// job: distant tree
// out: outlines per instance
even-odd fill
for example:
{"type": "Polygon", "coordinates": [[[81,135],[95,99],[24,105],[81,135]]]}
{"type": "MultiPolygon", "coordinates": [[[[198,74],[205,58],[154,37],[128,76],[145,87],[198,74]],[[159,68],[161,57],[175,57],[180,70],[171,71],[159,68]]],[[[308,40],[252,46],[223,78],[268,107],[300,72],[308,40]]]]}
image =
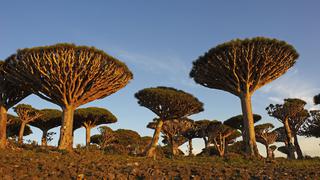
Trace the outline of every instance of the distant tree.
{"type": "MultiPolygon", "coordinates": [[[[246,135],[246,130],[244,124],[244,119],[243,115],[236,115],[238,116],[234,116],[228,119],[223,122],[224,124],[229,126],[235,129],[237,129],[241,132],[242,136],[242,137],[244,140],[246,136],[245,133],[246,135]]],[[[255,123],[261,120],[262,117],[261,116],[257,114],[253,114],[253,123],[255,123]]]]}
{"type": "Polygon", "coordinates": [[[289,155],[290,153],[287,146],[281,146],[277,148],[278,151],[282,153],[287,155],[287,157],[291,156],[289,155]]]}
{"type": "MultiPolygon", "coordinates": [[[[187,140],[186,138],[181,135],[186,131],[193,125],[193,121],[187,118],[183,118],[181,119],[176,119],[169,121],[165,121],[163,124],[161,131],[164,135],[164,142],[169,145],[171,150],[171,154],[174,156],[178,154],[179,150],[178,151],[178,147],[185,143],[187,140]]],[[[155,129],[157,126],[157,121],[158,123],[159,119],[154,119],[154,121],[149,123],[147,126],[148,128],[155,129]]]]}
{"type": "Polygon", "coordinates": [[[320,104],[320,94],[317,95],[313,97],[315,98],[313,99],[315,104],[317,105],[320,104]]]}
{"type": "Polygon", "coordinates": [[[216,122],[216,120],[209,120],[203,119],[205,120],[201,120],[195,121],[194,127],[195,133],[194,139],[195,138],[202,138],[204,140],[205,148],[208,148],[209,146],[209,142],[208,135],[209,137],[208,127],[212,122],[216,122]]]}
{"type": "Polygon", "coordinates": [[[79,127],[84,127],[86,130],[86,145],[88,146],[90,143],[91,129],[98,125],[105,124],[113,123],[117,122],[117,118],[109,111],[107,109],[95,107],[90,107],[86,108],[75,109],[74,120],[74,129],[81,128],[79,127]]]}
{"type": "Polygon", "coordinates": [[[226,143],[226,138],[230,137],[231,135],[236,133],[237,131],[236,129],[232,128],[229,126],[225,125],[221,122],[211,122],[208,128],[209,134],[209,140],[213,142],[217,151],[218,151],[220,157],[225,155],[225,150],[228,143],[226,143]]]}
{"type": "Polygon", "coordinates": [[[2,149],[6,147],[6,142],[7,138],[6,133],[7,135],[6,129],[7,131],[7,110],[14,106],[16,104],[29,95],[30,95],[31,92],[23,88],[21,84],[8,81],[6,74],[5,69],[6,64],[2,61],[0,61],[0,149],[2,149]]]}
{"type": "Polygon", "coordinates": [[[285,99],[283,104],[275,104],[277,105],[270,104],[266,109],[269,115],[276,118],[278,120],[283,123],[287,140],[286,139],[287,145],[287,149],[289,153],[288,159],[295,159],[295,147],[293,141],[293,134],[291,125],[290,127],[290,122],[293,122],[296,117],[301,114],[305,111],[304,107],[306,104],[306,102],[300,99],[285,99]]]}
{"type": "Polygon", "coordinates": [[[275,151],[270,148],[270,145],[277,141],[278,133],[274,131],[270,131],[274,128],[273,124],[269,123],[265,123],[265,124],[256,125],[255,128],[257,142],[259,142],[265,146],[266,150],[267,158],[273,158],[273,151],[275,151]]]}
{"type": "Polygon", "coordinates": [[[299,134],[304,136],[311,137],[311,136],[319,138],[320,136],[320,110],[313,110],[311,111],[310,112],[311,118],[308,119],[302,126],[299,132],[299,134]]]}
{"type": "MultiPolygon", "coordinates": [[[[6,134],[7,132],[7,138],[9,137],[13,138],[18,137],[19,133],[19,129],[21,125],[21,122],[18,117],[14,116],[10,114],[8,114],[7,129],[6,134]]],[[[26,125],[25,128],[23,136],[26,136],[32,134],[32,130],[30,129],[29,125],[26,125]]]]}
{"type": "Polygon", "coordinates": [[[196,113],[203,111],[203,103],[196,98],[192,95],[181,90],[177,90],[173,88],[165,87],[158,87],[154,88],[148,88],[141,90],[134,95],[138,100],[139,104],[149,109],[156,114],[159,118],[157,126],[154,133],[152,142],[146,150],[146,157],[154,157],[159,137],[162,127],[164,121],[183,118],[196,113]]]}
{"type": "Polygon", "coordinates": [[[285,42],[274,39],[259,37],[250,39],[240,40],[239,39],[224,43],[213,48],[193,62],[193,67],[190,73],[190,77],[194,79],[195,82],[206,87],[226,91],[240,98],[244,120],[244,126],[246,130],[244,141],[246,144],[246,153],[253,156],[257,156],[259,155],[255,137],[254,126],[254,122],[252,112],[251,97],[254,92],[261,87],[273,81],[285,73],[288,69],[294,65],[299,55],[293,47],[285,42]]]}
{"type": "Polygon", "coordinates": [[[33,121],[42,116],[42,113],[38,110],[34,108],[30,105],[24,104],[19,104],[13,108],[15,112],[16,112],[18,116],[20,121],[21,121],[21,125],[19,130],[18,143],[21,144],[23,143],[23,137],[24,131],[26,124],[27,124],[33,121]]]}
{"type": "Polygon", "coordinates": [[[134,77],[125,64],[114,58],[108,55],[104,52],[93,47],[79,46],[72,44],[57,44],[52,46],[38,47],[27,49],[18,50],[17,53],[6,60],[8,66],[7,71],[11,81],[19,83],[33,91],[36,95],[61,107],[63,111],[62,120],[62,127],[60,131],[59,149],[65,149],[71,151],[73,142],[73,118],[74,110],[79,106],[95,100],[103,98],[111,94],[116,92],[128,84],[129,81],[134,77]]]}
{"type": "Polygon", "coordinates": [[[62,113],[60,110],[54,109],[44,109],[40,110],[40,112],[42,115],[33,121],[29,122],[30,125],[39,128],[42,132],[41,145],[44,146],[46,146],[47,145],[48,133],[49,130],[56,127],[61,126],[62,113]]]}
{"type": "Polygon", "coordinates": [[[275,157],[274,152],[277,148],[277,146],[275,145],[271,145],[269,148],[272,154],[271,158],[274,159],[275,157]]]}

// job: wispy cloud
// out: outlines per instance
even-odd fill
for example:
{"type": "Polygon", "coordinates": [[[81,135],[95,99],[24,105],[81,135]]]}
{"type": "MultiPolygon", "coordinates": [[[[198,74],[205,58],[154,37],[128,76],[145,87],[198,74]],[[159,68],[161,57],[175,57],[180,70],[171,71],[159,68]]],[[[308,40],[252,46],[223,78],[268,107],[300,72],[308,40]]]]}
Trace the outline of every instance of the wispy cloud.
{"type": "Polygon", "coordinates": [[[275,103],[283,103],[283,99],[288,98],[299,98],[307,102],[307,106],[305,106],[309,109],[313,109],[317,107],[313,105],[313,96],[319,93],[320,91],[320,87],[318,87],[309,80],[307,79],[301,78],[301,74],[299,73],[298,69],[293,69],[293,71],[288,72],[286,75],[277,80],[273,82],[267,86],[261,89],[262,92],[268,95],[268,100],[269,100],[275,103]]]}

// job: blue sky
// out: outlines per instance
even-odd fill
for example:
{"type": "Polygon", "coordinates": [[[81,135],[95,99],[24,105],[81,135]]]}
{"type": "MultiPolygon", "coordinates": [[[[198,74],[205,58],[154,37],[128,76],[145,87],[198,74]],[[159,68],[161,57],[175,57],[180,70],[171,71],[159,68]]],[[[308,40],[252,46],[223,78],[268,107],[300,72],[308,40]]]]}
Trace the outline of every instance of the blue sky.
{"type": "MultiPolygon", "coordinates": [[[[138,105],[133,93],[143,88],[155,86],[171,86],[192,93],[204,103],[205,111],[191,117],[196,120],[203,119],[216,119],[222,121],[230,117],[241,113],[240,103],[238,98],[226,92],[206,88],[196,84],[188,76],[191,69],[192,61],[212,47],[235,38],[243,38],[261,36],[276,38],[286,41],[294,46],[301,55],[297,63],[287,74],[257,91],[254,95],[252,100],[254,112],[263,115],[262,123],[271,122],[278,126],[282,125],[277,121],[266,114],[265,107],[271,103],[281,103],[282,99],[290,97],[301,98],[308,102],[308,108],[320,109],[312,104],[312,96],[320,92],[319,69],[320,31],[319,12],[320,3],[315,0],[306,2],[289,0],[260,2],[254,1],[185,1],[90,1],[13,1],[1,2],[0,11],[0,59],[4,59],[17,49],[21,48],[53,44],[63,42],[68,42],[84,45],[94,46],[121,60],[126,63],[134,74],[134,78],[129,85],[118,92],[106,98],[89,103],[82,107],[95,106],[109,108],[118,118],[118,123],[110,125],[113,129],[122,128],[133,129],[143,135],[152,135],[152,130],[146,129],[146,124],[156,116],[151,111],[138,105]]],[[[320,141],[313,138],[300,138],[303,150],[306,154],[319,155],[319,145],[320,141]]],[[[46,108],[60,108],[35,96],[30,96],[21,102],[28,103],[39,109],[46,108]]],[[[75,143],[84,144],[84,130],[80,129],[75,132],[75,143]]],[[[34,129],[35,134],[29,136],[25,139],[40,140],[40,130],[34,129]]],[[[202,141],[196,141],[196,151],[203,147],[202,141]]],[[[263,148],[260,153],[265,153],[263,148]]],[[[94,129],[93,134],[98,132],[94,129]]]]}

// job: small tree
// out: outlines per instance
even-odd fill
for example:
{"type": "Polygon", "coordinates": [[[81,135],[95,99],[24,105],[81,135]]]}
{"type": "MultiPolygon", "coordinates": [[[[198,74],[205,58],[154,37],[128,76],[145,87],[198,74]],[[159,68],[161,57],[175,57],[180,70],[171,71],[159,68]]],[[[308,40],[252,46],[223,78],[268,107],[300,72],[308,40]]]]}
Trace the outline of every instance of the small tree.
{"type": "Polygon", "coordinates": [[[183,91],[172,88],[166,87],[159,87],[155,88],[148,88],[141,90],[134,95],[138,99],[138,103],[142,106],[146,107],[159,116],[159,119],[154,133],[152,142],[146,150],[146,155],[149,157],[154,157],[159,137],[164,120],[165,121],[176,119],[180,119],[199,112],[203,111],[203,104],[196,98],[190,94],[183,91]]]}
{"type": "MultiPolygon", "coordinates": [[[[176,119],[169,121],[165,121],[163,124],[161,131],[164,134],[165,138],[164,137],[166,143],[170,146],[171,150],[171,153],[173,156],[177,155],[179,151],[178,148],[180,146],[186,142],[188,140],[181,135],[186,131],[192,126],[193,122],[193,121],[187,118],[183,118],[181,119],[176,119]]],[[[154,119],[154,121],[149,123],[147,126],[148,128],[155,129],[157,125],[157,121],[160,119],[154,119]]]]}
{"type": "Polygon", "coordinates": [[[52,46],[37,47],[28,49],[18,50],[16,55],[12,56],[6,60],[8,66],[7,70],[11,81],[20,83],[24,86],[32,90],[36,95],[61,107],[63,111],[62,120],[62,125],[60,131],[59,149],[65,149],[71,151],[73,142],[73,118],[74,110],[79,106],[95,100],[103,98],[116,92],[127,85],[129,81],[134,77],[125,64],[114,58],[108,55],[104,52],[93,47],[79,46],[72,44],[57,44],[52,46]]]}
{"type": "Polygon", "coordinates": [[[62,112],[58,110],[54,109],[43,109],[39,111],[43,115],[32,121],[29,124],[32,126],[39,128],[42,132],[41,145],[43,146],[47,146],[48,131],[53,128],[60,126],[61,126],[61,120],[62,112]]]}
{"type": "Polygon", "coordinates": [[[208,128],[210,133],[209,134],[209,140],[214,142],[214,144],[216,148],[219,153],[220,154],[218,155],[223,157],[225,154],[226,145],[228,145],[228,143],[226,143],[226,138],[230,137],[231,135],[236,133],[238,131],[220,122],[213,122],[212,124],[211,122],[208,128]]]}
{"type": "MultiPolygon", "coordinates": [[[[8,114],[7,129],[6,134],[7,132],[7,138],[9,137],[14,138],[18,137],[19,133],[19,129],[21,125],[21,122],[18,117],[14,116],[10,114],[8,114]]],[[[26,125],[25,128],[23,136],[26,136],[32,134],[32,130],[30,129],[29,125],[26,125]]]]}
{"type": "Polygon", "coordinates": [[[315,137],[319,138],[320,136],[320,110],[313,110],[311,111],[310,112],[311,118],[308,119],[302,126],[299,132],[299,134],[304,136],[311,137],[315,137]]]}
{"type": "MultiPolygon", "coordinates": [[[[246,130],[244,124],[244,119],[243,115],[236,115],[238,116],[234,116],[224,121],[223,124],[224,124],[231,127],[235,129],[237,129],[241,132],[243,140],[245,139],[246,135],[246,130]]],[[[252,123],[255,123],[261,120],[262,117],[261,116],[257,114],[253,114],[253,120],[254,122],[252,123]]]]}
{"type": "Polygon", "coordinates": [[[260,37],[242,40],[234,40],[217,46],[213,48],[193,62],[193,67],[190,73],[190,77],[194,79],[195,82],[206,87],[226,91],[240,98],[245,128],[247,133],[244,139],[247,154],[255,156],[259,155],[256,143],[254,128],[254,122],[252,112],[251,97],[256,90],[283,75],[288,69],[294,65],[299,55],[293,47],[285,42],[274,39],[271,39],[260,37]]]}
{"type": "Polygon", "coordinates": [[[270,147],[270,145],[277,141],[278,133],[274,131],[271,132],[271,131],[274,127],[273,124],[269,123],[265,123],[265,124],[256,125],[255,127],[256,137],[257,141],[264,145],[266,149],[267,157],[268,158],[273,158],[273,151],[270,147]]]}
{"type": "Polygon", "coordinates": [[[7,125],[7,110],[12,107],[30,94],[30,91],[24,89],[22,85],[18,83],[8,81],[6,74],[5,69],[6,64],[2,61],[0,61],[0,149],[2,149],[6,147],[6,143],[7,135],[6,137],[7,131],[6,133],[7,125]]]}
{"type": "Polygon", "coordinates": [[[287,143],[289,155],[288,158],[291,159],[295,159],[295,154],[294,156],[295,148],[293,141],[293,134],[292,129],[290,126],[290,122],[301,113],[304,111],[304,107],[306,104],[306,102],[300,99],[285,99],[283,104],[277,104],[275,105],[271,104],[265,109],[267,110],[269,115],[276,118],[277,119],[281,122],[283,123],[285,131],[287,138],[287,143]]]}
{"type": "Polygon", "coordinates": [[[117,122],[117,118],[109,111],[107,109],[95,107],[90,107],[86,108],[81,108],[76,110],[75,113],[74,130],[83,126],[86,130],[86,145],[88,146],[90,143],[91,129],[96,126],[103,124],[106,124],[113,123],[117,122]]]}
{"type": "Polygon", "coordinates": [[[35,120],[41,116],[42,116],[42,113],[38,110],[34,109],[31,105],[23,104],[19,104],[13,108],[15,112],[16,112],[18,116],[20,121],[21,121],[21,125],[19,130],[18,143],[21,144],[23,143],[23,137],[24,131],[26,124],[27,124],[35,120]]]}

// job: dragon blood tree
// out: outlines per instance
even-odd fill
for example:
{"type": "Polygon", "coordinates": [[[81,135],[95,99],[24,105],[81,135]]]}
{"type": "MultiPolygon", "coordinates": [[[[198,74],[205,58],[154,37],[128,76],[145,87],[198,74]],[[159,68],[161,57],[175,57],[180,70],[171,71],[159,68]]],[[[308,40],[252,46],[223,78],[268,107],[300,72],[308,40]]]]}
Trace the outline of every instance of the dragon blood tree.
{"type": "Polygon", "coordinates": [[[42,146],[46,146],[47,144],[48,131],[53,128],[60,126],[61,126],[61,121],[62,113],[60,110],[54,109],[43,109],[39,111],[43,115],[33,121],[30,122],[29,125],[39,128],[42,132],[41,144],[42,146]]]}
{"type": "Polygon", "coordinates": [[[255,128],[256,138],[259,143],[263,144],[266,148],[267,158],[273,158],[273,149],[270,148],[270,145],[276,142],[278,135],[278,133],[274,131],[270,131],[274,128],[273,124],[269,123],[265,123],[265,124],[256,125],[255,128]]]}
{"type": "Polygon", "coordinates": [[[294,132],[292,131],[292,127],[290,126],[290,122],[293,122],[299,115],[303,115],[304,110],[305,111],[304,107],[306,104],[306,102],[300,99],[285,99],[283,104],[270,104],[266,109],[269,115],[275,118],[281,122],[283,123],[287,140],[286,139],[287,144],[288,156],[289,159],[295,159],[295,153],[294,155],[295,149],[293,138],[294,132]]]}
{"type": "Polygon", "coordinates": [[[193,67],[190,73],[190,77],[194,79],[195,82],[206,87],[226,91],[240,98],[245,129],[247,133],[244,139],[247,154],[254,156],[259,155],[256,143],[254,128],[254,122],[252,112],[251,97],[256,90],[283,75],[288,69],[294,65],[299,55],[293,47],[285,42],[274,39],[259,37],[255,38],[242,40],[234,40],[224,43],[213,48],[193,62],[193,67]]]}
{"type": "Polygon", "coordinates": [[[0,149],[5,148],[6,146],[6,142],[7,138],[6,134],[7,124],[7,110],[12,107],[30,94],[30,91],[26,90],[22,88],[21,84],[8,81],[6,74],[4,69],[5,69],[6,64],[2,61],[0,61],[0,149]]]}
{"type": "Polygon", "coordinates": [[[310,137],[314,137],[319,138],[320,136],[320,110],[313,110],[311,111],[310,112],[311,118],[308,119],[302,126],[299,132],[299,134],[305,136],[310,137]]]}
{"type": "MultiPolygon", "coordinates": [[[[177,155],[179,151],[178,148],[180,146],[189,140],[182,135],[182,134],[188,130],[193,125],[193,121],[187,118],[183,118],[181,119],[176,119],[168,121],[165,121],[162,126],[161,131],[164,135],[165,143],[166,141],[169,145],[171,149],[171,153],[173,156],[177,155]]],[[[154,121],[149,123],[147,126],[147,127],[152,129],[156,129],[158,120],[160,119],[154,119],[154,121]]]]}
{"type": "Polygon", "coordinates": [[[147,157],[155,157],[155,152],[159,138],[163,123],[165,121],[184,118],[193,114],[199,113],[199,112],[203,111],[203,103],[196,98],[192,95],[181,90],[177,90],[173,88],[165,87],[157,87],[155,88],[149,88],[143,89],[137,92],[135,96],[138,100],[138,104],[145,107],[149,109],[156,114],[159,118],[157,122],[157,126],[156,126],[152,141],[150,145],[145,152],[147,157]]]}
{"type": "Polygon", "coordinates": [[[114,58],[108,55],[103,51],[93,47],[81,46],[77,46],[73,44],[57,44],[50,46],[38,47],[27,49],[18,50],[16,54],[9,57],[6,61],[8,65],[7,69],[11,81],[18,82],[31,89],[33,93],[44,99],[60,106],[63,110],[62,117],[62,125],[60,131],[59,149],[72,150],[73,138],[73,120],[74,110],[79,106],[95,100],[103,98],[119,90],[128,84],[129,81],[134,77],[125,64],[114,58]]]}
{"type": "Polygon", "coordinates": [[[219,156],[223,157],[225,154],[225,150],[228,143],[226,143],[226,139],[234,134],[238,133],[237,132],[237,130],[218,121],[210,124],[208,128],[209,136],[209,141],[214,143],[215,147],[219,154],[219,156]]]}
{"type": "Polygon", "coordinates": [[[87,107],[89,108],[84,108],[76,109],[75,111],[74,118],[75,120],[74,125],[74,129],[81,128],[79,127],[84,127],[86,130],[86,145],[88,146],[90,143],[91,129],[99,125],[104,124],[114,123],[117,122],[117,118],[109,111],[107,109],[95,107],[87,107]]]}
{"type": "MultiPolygon", "coordinates": [[[[238,129],[241,133],[242,134],[242,138],[245,139],[246,135],[246,130],[244,126],[244,119],[243,115],[236,115],[238,116],[234,116],[228,119],[223,122],[224,124],[229,126],[235,129],[238,129]]],[[[261,116],[257,114],[253,114],[253,119],[254,123],[255,123],[261,120],[262,117],[261,116]]]]}
{"type": "Polygon", "coordinates": [[[13,108],[14,110],[17,114],[21,123],[19,131],[18,142],[20,144],[22,144],[23,140],[24,130],[27,124],[28,124],[33,121],[42,116],[42,113],[38,110],[34,108],[30,105],[24,104],[19,104],[13,108]]]}
{"type": "MultiPolygon", "coordinates": [[[[8,119],[7,124],[7,129],[6,134],[7,132],[7,138],[9,137],[13,138],[11,137],[17,137],[19,136],[19,132],[21,124],[21,122],[18,117],[14,116],[10,114],[8,114],[7,119],[8,119]]],[[[25,127],[23,136],[26,136],[32,134],[32,131],[29,125],[26,125],[25,127]]]]}
{"type": "Polygon", "coordinates": [[[314,96],[313,100],[316,105],[320,104],[320,94],[319,94],[315,96],[314,96]]]}

